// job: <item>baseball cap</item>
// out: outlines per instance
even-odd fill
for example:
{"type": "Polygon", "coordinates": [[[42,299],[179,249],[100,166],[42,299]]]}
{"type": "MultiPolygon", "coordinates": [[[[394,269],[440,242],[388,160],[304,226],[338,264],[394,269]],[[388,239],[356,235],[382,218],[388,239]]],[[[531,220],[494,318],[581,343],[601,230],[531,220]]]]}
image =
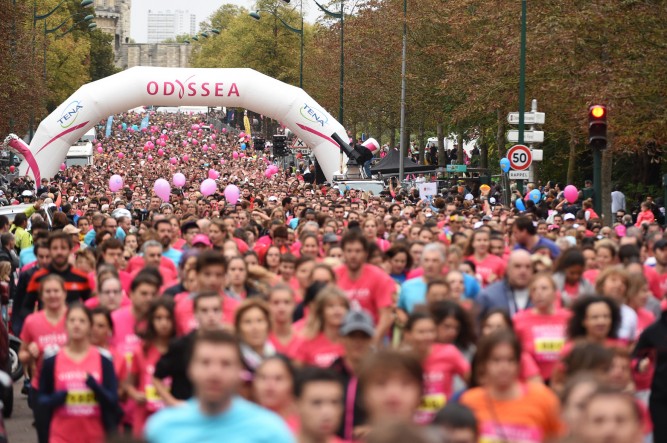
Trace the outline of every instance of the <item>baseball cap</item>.
{"type": "Polygon", "coordinates": [[[336,243],[338,242],[338,238],[336,234],[330,233],[328,233],[323,236],[323,243],[336,243]]]}
{"type": "Polygon", "coordinates": [[[662,249],[666,247],[667,247],[667,239],[664,239],[664,238],[655,242],[654,246],[654,250],[658,249],[662,249]]]}
{"type": "Polygon", "coordinates": [[[212,246],[212,244],[210,240],[207,235],[203,234],[198,234],[193,237],[192,244],[194,246],[198,244],[202,244],[208,247],[212,246]]]}
{"type": "Polygon", "coordinates": [[[63,229],[63,233],[68,234],[78,234],[82,231],[71,224],[67,224],[63,229]]]}
{"type": "Polygon", "coordinates": [[[574,214],[568,213],[567,213],[563,216],[563,220],[575,220],[575,218],[574,214]]]}
{"type": "Polygon", "coordinates": [[[352,310],[347,313],[340,328],[340,333],[342,336],[346,336],[354,332],[358,331],[366,333],[369,337],[373,337],[375,331],[373,321],[369,314],[363,311],[358,311],[352,310]]]}

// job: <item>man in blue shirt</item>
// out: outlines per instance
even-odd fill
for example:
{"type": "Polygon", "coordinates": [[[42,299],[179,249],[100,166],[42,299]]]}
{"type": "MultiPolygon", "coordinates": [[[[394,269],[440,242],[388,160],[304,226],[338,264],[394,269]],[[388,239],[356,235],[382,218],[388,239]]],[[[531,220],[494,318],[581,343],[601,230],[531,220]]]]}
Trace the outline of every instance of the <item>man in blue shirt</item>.
{"type": "Polygon", "coordinates": [[[192,347],[188,371],[196,396],[181,406],[165,408],[152,416],[147,423],[145,430],[145,436],[149,443],[185,443],[223,441],[227,443],[294,443],[294,438],[282,418],[275,414],[236,395],[237,390],[241,384],[241,375],[243,368],[238,340],[231,334],[222,330],[215,330],[198,333],[195,338],[192,347]]]}
{"type": "Polygon", "coordinates": [[[171,260],[177,268],[178,268],[182,253],[181,251],[174,249],[171,245],[173,238],[173,228],[169,220],[162,219],[155,222],[155,227],[159,240],[163,247],[163,256],[171,260]]]}

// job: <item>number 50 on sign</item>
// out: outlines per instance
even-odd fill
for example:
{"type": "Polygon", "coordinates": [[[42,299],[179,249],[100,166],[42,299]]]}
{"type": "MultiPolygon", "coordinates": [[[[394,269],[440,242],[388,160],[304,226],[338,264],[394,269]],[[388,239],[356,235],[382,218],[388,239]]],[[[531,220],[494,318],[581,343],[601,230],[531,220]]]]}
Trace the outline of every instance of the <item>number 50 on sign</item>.
{"type": "Polygon", "coordinates": [[[521,145],[514,145],[508,150],[507,155],[510,165],[513,170],[524,170],[528,169],[532,162],[532,155],[531,151],[527,146],[521,145]]]}

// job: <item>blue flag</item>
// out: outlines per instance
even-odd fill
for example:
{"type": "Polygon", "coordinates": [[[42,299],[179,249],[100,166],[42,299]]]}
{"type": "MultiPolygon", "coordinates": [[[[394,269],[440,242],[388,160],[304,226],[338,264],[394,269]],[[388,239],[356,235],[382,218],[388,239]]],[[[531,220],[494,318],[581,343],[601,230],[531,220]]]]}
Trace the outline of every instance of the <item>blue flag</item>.
{"type": "Polygon", "coordinates": [[[140,129],[147,128],[149,124],[149,113],[147,112],[140,125],[140,129]]]}
{"type": "Polygon", "coordinates": [[[112,115],[108,117],[108,118],[106,126],[105,135],[107,138],[110,137],[112,128],[113,120],[113,115],[112,115]]]}

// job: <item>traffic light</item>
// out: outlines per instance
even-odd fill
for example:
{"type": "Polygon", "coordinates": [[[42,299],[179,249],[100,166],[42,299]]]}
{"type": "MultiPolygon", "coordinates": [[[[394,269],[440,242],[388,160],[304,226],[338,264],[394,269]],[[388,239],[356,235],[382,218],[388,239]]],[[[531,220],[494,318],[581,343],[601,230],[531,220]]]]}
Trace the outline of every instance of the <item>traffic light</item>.
{"type": "Polygon", "coordinates": [[[275,134],[277,135],[273,135],[273,155],[276,157],[286,157],[289,153],[287,149],[286,142],[286,135],[275,134]]]}
{"type": "Polygon", "coordinates": [[[607,149],[607,109],[605,105],[596,104],[589,107],[588,115],[589,129],[589,144],[591,148],[601,150],[607,149]]]}

